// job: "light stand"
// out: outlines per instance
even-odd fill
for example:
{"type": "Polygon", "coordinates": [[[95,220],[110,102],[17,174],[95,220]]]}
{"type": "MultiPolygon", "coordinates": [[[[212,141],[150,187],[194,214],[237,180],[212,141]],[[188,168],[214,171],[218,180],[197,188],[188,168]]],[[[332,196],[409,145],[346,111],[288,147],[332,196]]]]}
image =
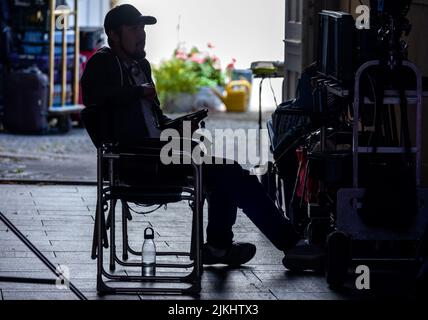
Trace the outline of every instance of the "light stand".
{"type": "MultiPolygon", "coordinates": [[[[62,278],[62,274],[58,271],[56,266],[37,249],[18,229],[14,226],[10,220],[8,220],[4,214],[0,212],[0,219],[6,226],[9,229],[18,237],[20,241],[26,245],[37,257],[45,265],[54,273],[57,278],[62,278]]],[[[22,283],[39,284],[44,284],[55,285],[57,280],[53,279],[28,278],[14,277],[0,277],[0,282],[22,283]]],[[[70,290],[81,300],[88,300],[70,281],[69,286],[70,290]]]]}

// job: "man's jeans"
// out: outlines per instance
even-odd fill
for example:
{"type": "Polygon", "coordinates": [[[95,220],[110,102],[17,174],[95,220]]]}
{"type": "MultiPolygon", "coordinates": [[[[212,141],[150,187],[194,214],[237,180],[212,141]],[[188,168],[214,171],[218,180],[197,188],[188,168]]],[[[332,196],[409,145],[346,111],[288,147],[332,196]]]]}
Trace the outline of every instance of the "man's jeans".
{"type": "MultiPolygon", "coordinates": [[[[232,243],[234,236],[232,228],[236,221],[238,208],[240,208],[268,239],[280,250],[284,251],[295,244],[297,236],[291,223],[283,216],[256,177],[251,175],[237,163],[229,164],[219,164],[213,159],[213,164],[204,164],[202,168],[203,172],[203,183],[204,193],[208,202],[208,214],[207,243],[215,248],[222,249],[229,247],[232,243]]],[[[175,165],[166,166],[160,170],[161,176],[156,177],[167,180],[180,181],[193,172],[189,166],[175,165]]],[[[125,175],[137,180],[146,180],[152,169],[144,170],[144,165],[138,162],[124,164],[121,171],[128,171],[125,175]]]]}
{"type": "Polygon", "coordinates": [[[273,244],[280,250],[287,250],[296,240],[296,235],[294,229],[289,221],[283,216],[258,180],[256,176],[251,175],[238,164],[205,164],[203,167],[203,182],[205,194],[208,202],[208,214],[207,243],[216,248],[223,249],[230,246],[234,236],[232,228],[236,221],[237,213],[237,209],[241,208],[248,217],[273,244]]]}

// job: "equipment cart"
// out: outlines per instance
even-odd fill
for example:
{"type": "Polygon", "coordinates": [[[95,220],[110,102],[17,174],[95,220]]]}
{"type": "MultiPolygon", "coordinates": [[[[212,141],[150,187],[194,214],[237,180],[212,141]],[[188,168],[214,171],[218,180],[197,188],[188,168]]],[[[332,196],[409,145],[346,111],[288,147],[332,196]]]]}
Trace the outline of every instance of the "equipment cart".
{"type": "Polygon", "coordinates": [[[71,115],[78,114],[84,108],[79,102],[80,56],[80,40],[78,20],[78,7],[79,1],[73,1],[73,10],[63,1],[50,0],[38,1],[28,0],[15,3],[12,8],[14,28],[17,35],[17,52],[13,53],[11,58],[13,67],[18,69],[36,65],[39,70],[48,76],[48,108],[47,116],[51,126],[57,127],[60,132],[68,132],[71,128],[71,115]]]}
{"type": "MultiPolygon", "coordinates": [[[[358,70],[355,77],[355,83],[353,109],[352,174],[352,188],[341,188],[337,193],[337,203],[335,223],[335,231],[329,235],[327,242],[327,255],[326,272],[327,282],[332,286],[342,286],[346,280],[347,272],[351,262],[356,262],[361,265],[381,262],[390,264],[397,263],[418,263],[418,244],[424,236],[428,223],[428,188],[422,188],[422,98],[428,96],[428,92],[423,90],[422,75],[416,65],[406,60],[402,62],[402,67],[412,71],[416,80],[416,90],[405,90],[405,97],[408,105],[416,105],[416,122],[415,126],[416,138],[416,145],[410,148],[406,147],[402,138],[399,147],[387,147],[383,146],[371,147],[362,147],[359,140],[361,133],[360,128],[361,106],[374,106],[373,97],[368,97],[362,90],[361,80],[364,74],[374,68],[379,68],[381,61],[375,60],[364,63],[358,70]],[[392,227],[388,225],[388,213],[382,214],[385,224],[367,224],[361,214],[366,198],[367,189],[361,187],[360,161],[362,156],[376,153],[387,156],[411,154],[414,159],[414,165],[416,188],[416,214],[409,218],[410,212],[402,212],[403,225],[392,227]],[[379,249],[386,241],[390,249],[388,255],[365,255],[364,250],[356,250],[355,242],[373,241],[379,249]],[[410,244],[404,252],[402,248],[404,243],[410,244]],[[409,250],[413,244],[413,249],[409,250]]],[[[403,98],[398,90],[384,90],[382,105],[398,105],[403,98]]],[[[329,91],[343,96],[349,93],[332,86],[329,91]]],[[[412,206],[409,202],[409,211],[412,206]]]]}

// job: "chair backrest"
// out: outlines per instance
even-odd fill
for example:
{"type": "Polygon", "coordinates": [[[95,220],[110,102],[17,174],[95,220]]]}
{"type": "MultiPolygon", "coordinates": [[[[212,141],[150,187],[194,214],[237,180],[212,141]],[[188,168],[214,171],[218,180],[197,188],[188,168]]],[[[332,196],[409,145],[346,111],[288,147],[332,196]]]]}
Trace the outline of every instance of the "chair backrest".
{"type": "MultiPolygon", "coordinates": [[[[110,143],[114,143],[113,152],[117,152],[129,154],[114,162],[115,180],[131,186],[150,185],[188,185],[186,178],[187,174],[177,176],[177,167],[174,166],[170,167],[161,165],[160,157],[160,149],[167,143],[156,139],[150,138],[140,139],[141,143],[137,146],[129,146],[115,143],[113,128],[110,121],[109,110],[94,106],[88,107],[81,111],[81,119],[92,141],[96,148],[100,148],[103,144],[110,143]],[[134,158],[132,154],[140,155],[134,158]],[[141,156],[142,153],[148,157],[141,156]]],[[[107,161],[103,161],[103,172],[107,173],[110,170],[107,161]]],[[[109,173],[103,177],[108,181],[109,173]]]]}
{"type": "Polygon", "coordinates": [[[100,148],[103,143],[111,142],[114,140],[113,137],[112,128],[108,119],[107,111],[106,113],[101,107],[88,107],[81,111],[81,118],[84,125],[92,141],[96,148],[100,148]]]}

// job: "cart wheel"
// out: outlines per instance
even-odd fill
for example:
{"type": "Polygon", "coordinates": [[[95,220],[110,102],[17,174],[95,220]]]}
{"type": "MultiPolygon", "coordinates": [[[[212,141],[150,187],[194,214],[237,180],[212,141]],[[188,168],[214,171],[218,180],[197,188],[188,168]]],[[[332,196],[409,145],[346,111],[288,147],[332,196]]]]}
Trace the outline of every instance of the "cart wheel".
{"type": "Polygon", "coordinates": [[[327,240],[327,254],[326,277],[327,283],[333,288],[339,288],[343,286],[346,280],[349,265],[350,255],[350,239],[346,234],[337,231],[330,234],[327,240]]]}

